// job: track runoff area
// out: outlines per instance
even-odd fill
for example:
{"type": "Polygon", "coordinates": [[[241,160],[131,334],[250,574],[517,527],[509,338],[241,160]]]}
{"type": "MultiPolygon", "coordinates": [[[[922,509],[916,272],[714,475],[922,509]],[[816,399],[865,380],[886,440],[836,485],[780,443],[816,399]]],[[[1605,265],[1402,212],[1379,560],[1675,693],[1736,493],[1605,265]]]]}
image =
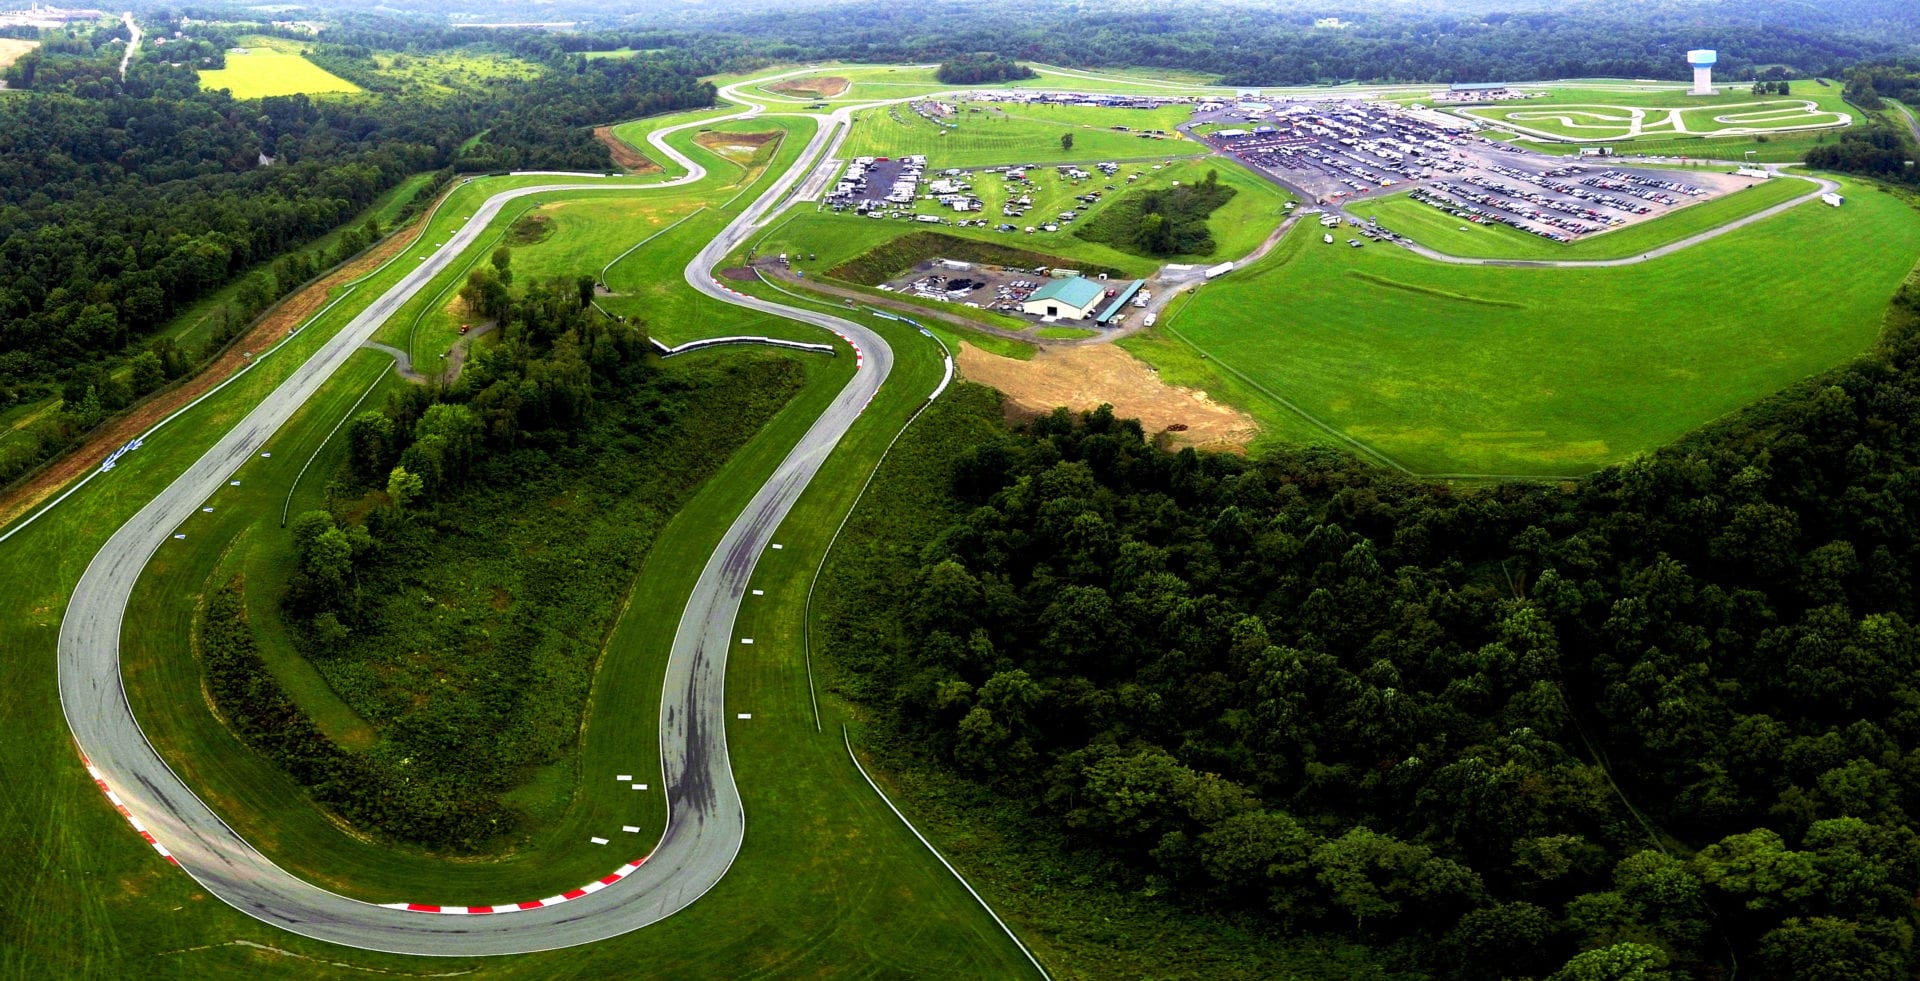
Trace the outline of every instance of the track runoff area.
{"type": "Polygon", "coordinates": [[[743,308],[825,328],[849,345],[857,370],[737,517],[701,572],[676,632],[665,680],[660,736],[670,825],[653,850],[571,890],[512,903],[461,906],[427,902],[372,904],[339,895],[290,875],[232,831],[171,771],[139,730],[121,688],[117,645],[126,603],[147,560],[338,371],[350,353],[466,250],[509,201],[542,193],[639,193],[697,182],[706,169],[665,142],[668,135],[690,127],[758,115],[774,101],[743,93],[743,81],[723,88],[722,99],[746,107],[729,116],[707,116],[650,133],[652,147],[686,171],[679,177],[644,185],[560,178],[501,192],[486,201],[468,224],[325,343],[214,446],[109,539],[82,576],[61,626],[58,656],[62,704],[89,774],[138,833],[217,898],[275,927],[320,940],[393,953],[456,956],[521,953],[589,943],[653,924],[694,902],[726,874],[741,846],[746,820],[727,755],[724,685],[727,652],[748,639],[734,636],[736,617],[755,563],[772,547],[774,531],[888,378],[894,352],[879,333],[853,320],[742,293],[720,283],[713,274],[721,261],[780,213],[804,177],[830,171],[854,110],[926,96],[922,91],[811,114],[820,125],[797,161],[686,266],[686,282],[703,294],[743,308]]]}

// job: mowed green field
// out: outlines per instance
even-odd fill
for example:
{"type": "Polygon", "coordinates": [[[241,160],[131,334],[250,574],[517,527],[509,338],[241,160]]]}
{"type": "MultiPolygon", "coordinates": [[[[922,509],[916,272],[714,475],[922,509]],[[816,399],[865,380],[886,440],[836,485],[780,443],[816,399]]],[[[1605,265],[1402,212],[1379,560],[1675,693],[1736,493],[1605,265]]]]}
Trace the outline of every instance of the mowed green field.
{"type": "Polygon", "coordinates": [[[360,87],[323,69],[296,52],[278,50],[261,46],[226,52],[227,68],[200,72],[200,85],[205,90],[228,89],[236,100],[300,94],[356,93],[361,91],[360,87]]]}
{"type": "Polygon", "coordinates": [[[1710,420],[1859,353],[1877,337],[1887,299],[1920,255],[1920,216],[1895,196],[1850,184],[1844,211],[1811,204],[1649,263],[1607,268],[1462,267],[1432,262],[1395,248],[1324,248],[1314,225],[1291,236],[1264,263],[1206,286],[1163,323],[1235,378],[1222,391],[1284,434],[1301,432],[1304,415],[1419,474],[1574,476],[1657,447],[1710,420]]]}
{"type": "Polygon", "coordinates": [[[1789,95],[1753,95],[1747,85],[1726,85],[1714,96],[1691,96],[1683,87],[1610,89],[1580,86],[1548,86],[1540,97],[1458,109],[1459,114],[1524,134],[1556,140],[1628,142],[1642,140],[1741,135],[1752,132],[1789,134],[1796,129],[1845,126],[1858,114],[1842,100],[1839,88],[1802,80],[1793,84],[1789,95]]]}
{"type": "Polygon", "coordinates": [[[1818,191],[1818,185],[1789,178],[1774,178],[1721,197],[1689,205],[1655,219],[1590,236],[1571,243],[1558,243],[1499,224],[1477,225],[1400,194],[1354,206],[1355,212],[1378,217],[1380,225],[1439,252],[1463,257],[1565,260],[1619,258],[1641,253],[1711,229],[1784,202],[1818,191]]]}
{"type": "Polygon", "coordinates": [[[1210,152],[1203,144],[1174,135],[1164,139],[1143,138],[1136,130],[1150,128],[1172,129],[1174,114],[1164,111],[963,102],[950,120],[958,128],[948,129],[924,118],[904,104],[871,108],[855,114],[855,124],[842,150],[842,157],[925,155],[933,168],[1190,156],[1210,152]],[[1062,148],[1061,138],[1068,133],[1075,137],[1072,149],[1062,148]],[[1129,132],[1111,129],[1115,125],[1128,126],[1129,132]]]}

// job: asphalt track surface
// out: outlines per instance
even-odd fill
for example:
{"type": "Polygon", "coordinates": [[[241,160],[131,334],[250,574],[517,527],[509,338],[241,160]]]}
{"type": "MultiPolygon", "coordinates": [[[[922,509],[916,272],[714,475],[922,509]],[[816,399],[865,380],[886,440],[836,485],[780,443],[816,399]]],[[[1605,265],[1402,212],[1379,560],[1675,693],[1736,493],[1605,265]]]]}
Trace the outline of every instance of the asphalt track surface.
{"type": "MultiPolygon", "coordinates": [[[[685,271],[690,285],[724,302],[821,326],[849,340],[860,368],[729,527],[697,581],[672,643],[661,706],[660,735],[669,824],[651,854],[564,898],[493,909],[491,914],[425,912],[372,904],[324,890],[278,867],[233,831],[172,771],[145,738],[125,696],[119,666],[119,642],[126,605],[146,563],[393,314],[476,241],[505,205],[520,197],[557,191],[641,191],[682,185],[704,178],[706,169],[664,142],[670,133],[718,120],[698,120],[650,134],[652,146],[687,170],[683,177],[651,184],[555,183],[504,191],[488,199],[450,240],[338,332],[195,463],[109,538],[79,579],[62,622],[58,645],[59,691],[68,726],[90,766],[139,826],[211,895],[264,922],[307,937],[364,949],[433,956],[504,955],[587,944],[644,927],[686,907],[722,879],[742,845],[746,817],[727,756],[723,678],[736,614],[757,559],[818,469],[886,379],[893,354],[880,336],[852,321],[737,294],[713,281],[713,266],[777,210],[815,159],[845,136],[850,108],[824,118],[797,162],[702,251],[685,271]]],[[[750,104],[735,119],[757,115],[763,106],[750,104]]],[[[747,104],[730,87],[722,96],[747,104]]]]}

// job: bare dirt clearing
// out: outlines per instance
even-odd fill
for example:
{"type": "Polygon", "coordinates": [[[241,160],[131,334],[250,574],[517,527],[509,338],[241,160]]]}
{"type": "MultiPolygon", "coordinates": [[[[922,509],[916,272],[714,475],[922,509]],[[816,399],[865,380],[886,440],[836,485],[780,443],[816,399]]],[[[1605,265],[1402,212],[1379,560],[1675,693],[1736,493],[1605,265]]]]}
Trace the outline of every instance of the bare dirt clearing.
{"type": "Polygon", "coordinates": [[[1251,416],[1210,399],[1203,391],[1166,385],[1150,367],[1121,348],[1109,344],[1042,347],[1029,362],[991,354],[963,341],[957,357],[961,374],[969,380],[996,388],[1006,396],[1009,416],[1030,417],[1063,405],[1078,412],[1110,403],[1118,416],[1139,418],[1149,435],[1165,431],[1174,446],[1190,446],[1241,451],[1258,433],[1258,425],[1251,416]]]}
{"type": "Polygon", "coordinates": [[[614,135],[610,126],[602,126],[594,129],[594,136],[608,148],[615,163],[630,173],[640,174],[660,171],[660,167],[630,144],[614,135]]]}
{"type": "Polygon", "coordinates": [[[850,86],[850,82],[847,78],[835,76],[800,78],[776,82],[766,86],[767,90],[788,94],[821,98],[834,98],[846,92],[850,86]]]}
{"type": "Polygon", "coordinates": [[[779,132],[745,133],[713,131],[702,131],[695,139],[698,144],[736,163],[744,165],[751,161],[761,147],[780,138],[779,132]]]}

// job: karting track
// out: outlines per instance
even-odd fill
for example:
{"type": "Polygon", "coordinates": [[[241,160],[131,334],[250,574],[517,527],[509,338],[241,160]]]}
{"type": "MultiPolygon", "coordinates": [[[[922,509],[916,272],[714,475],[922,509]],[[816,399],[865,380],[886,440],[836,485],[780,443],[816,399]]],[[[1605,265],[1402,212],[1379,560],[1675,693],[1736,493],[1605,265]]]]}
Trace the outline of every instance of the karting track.
{"type": "MultiPolygon", "coordinates": [[[[680,620],[667,666],[660,721],[662,760],[669,806],[668,827],[651,854],[562,897],[488,908],[380,906],[335,894],[287,873],[237,835],[172,771],[146,740],[125,697],[119,666],[119,640],[126,604],[148,559],[298,410],[375,330],[477,239],[505,204],[519,197],[555,191],[644,191],[699,181],[706,169],[665,143],[665,136],[711,119],[655,131],[649,138],[654,148],[687,170],[683,177],[647,185],[560,183],[504,191],[488,199],[452,239],[341,330],[194,464],[109,538],[75,587],[59,634],[59,690],[66,720],[94,776],[142,832],[215,897],[265,922],[307,937],[372,950],[421,955],[499,955],[567,947],[612,937],[659,921],[695,901],[723,877],[742,844],[746,818],[727,757],[723,678],[736,612],[757,559],[814,474],[887,377],[893,354],[879,335],[853,322],[734,293],[713,281],[712,270],[728,251],[770,216],[817,159],[846,133],[849,109],[826,116],[796,163],[698,255],[686,270],[687,281],[702,292],[728,303],[826,327],[851,342],[862,365],[729,528],[705,566],[680,620]]],[[[730,118],[752,117],[764,107],[751,104],[730,118]]],[[[745,103],[730,86],[721,97],[745,103]]]]}

